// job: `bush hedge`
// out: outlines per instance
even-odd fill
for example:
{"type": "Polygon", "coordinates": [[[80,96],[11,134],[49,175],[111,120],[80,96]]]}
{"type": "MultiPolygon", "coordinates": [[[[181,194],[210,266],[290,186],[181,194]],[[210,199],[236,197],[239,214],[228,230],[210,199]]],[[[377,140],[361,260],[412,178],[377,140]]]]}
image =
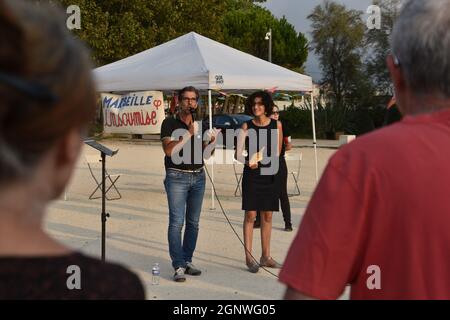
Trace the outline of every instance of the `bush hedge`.
{"type": "MultiPolygon", "coordinates": [[[[345,134],[357,135],[358,136],[372,131],[382,126],[386,110],[383,105],[378,105],[372,107],[355,109],[347,108],[341,111],[334,111],[329,108],[319,106],[315,113],[316,134],[318,139],[331,139],[335,138],[337,132],[341,132],[345,134]]],[[[280,112],[280,119],[290,130],[292,138],[297,138],[312,139],[312,117],[310,109],[300,109],[292,106],[280,112]]]]}

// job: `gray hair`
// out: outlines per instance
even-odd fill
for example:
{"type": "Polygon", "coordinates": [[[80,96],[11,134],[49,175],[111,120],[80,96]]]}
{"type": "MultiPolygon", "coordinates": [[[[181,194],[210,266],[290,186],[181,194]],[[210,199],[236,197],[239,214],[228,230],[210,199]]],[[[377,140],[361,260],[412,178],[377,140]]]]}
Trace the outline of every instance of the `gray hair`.
{"type": "Polygon", "coordinates": [[[411,89],[418,94],[439,94],[446,98],[450,98],[450,0],[410,0],[404,6],[395,24],[391,40],[391,46],[392,52],[398,59],[407,82],[411,89]]]}

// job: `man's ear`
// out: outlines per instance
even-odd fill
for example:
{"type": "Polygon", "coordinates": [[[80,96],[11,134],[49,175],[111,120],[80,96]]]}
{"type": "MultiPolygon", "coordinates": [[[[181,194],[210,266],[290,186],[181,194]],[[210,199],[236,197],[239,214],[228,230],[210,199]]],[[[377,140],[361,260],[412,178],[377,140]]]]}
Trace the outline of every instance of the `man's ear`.
{"type": "Polygon", "coordinates": [[[392,80],[396,90],[399,91],[403,91],[405,88],[405,84],[403,75],[400,66],[398,65],[394,62],[394,58],[392,55],[388,55],[387,60],[387,64],[391,77],[392,80]]]}
{"type": "Polygon", "coordinates": [[[409,105],[408,87],[406,82],[400,65],[394,61],[394,57],[392,55],[388,55],[387,60],[387,66],[389,70],[394,87],[395,92],[396,102],[398,108],[402,114],[407,114],[408,110],[403,109],[409,105]]]}

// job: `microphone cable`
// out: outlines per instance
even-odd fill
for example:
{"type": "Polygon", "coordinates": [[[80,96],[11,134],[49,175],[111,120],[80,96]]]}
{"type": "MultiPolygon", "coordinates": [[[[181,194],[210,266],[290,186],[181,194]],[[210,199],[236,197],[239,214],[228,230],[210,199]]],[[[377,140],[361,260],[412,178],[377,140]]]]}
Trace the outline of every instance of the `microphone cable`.
{"type": "Polygon", "coordinates": [[[214,183],[212,180],[206,165],[204,166],[205,170],[208,176],[210,182],[213,188],[213,192],[215,197],[216,198],[222,212],[229,225],[236,236],[241,243],[244,248],[245,252],[247,252],[258,266],[271,275],[278,279],[279,277],[278,275],[269,270],[265,267],[261,265],[247,248],[246,248],[244,243],[239,235],[236,231],[228,217],[223,207],[216,191],[216,188],[214,183]]]}

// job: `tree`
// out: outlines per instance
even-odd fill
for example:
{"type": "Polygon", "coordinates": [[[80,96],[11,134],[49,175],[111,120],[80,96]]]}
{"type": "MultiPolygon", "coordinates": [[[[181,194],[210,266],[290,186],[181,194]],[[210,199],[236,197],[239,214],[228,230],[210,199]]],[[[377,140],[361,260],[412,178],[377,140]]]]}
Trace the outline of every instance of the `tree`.
{"type": "Polygon", "coordinates": [[[202,0],[65,0],[56,0],[65,7],[72,5],[77,5],[81,8],[82,16],[82,30],[74,30],[75,34],[88,44],[93,52],[93,59],[99,65],[116,61],[158,45],[189,32],[194,31],[219,41],[223,41],[222,36],[221,22],[223,14],[227,11],[227,2],[220,0],[209,0],[207,7],[202,0]]]}
{"type": "Polygon", "coordinates": [[[323,70],[323,79],[325,83],[329,84],[333,100],[337,106],[343,106],[345,97],[352,89],[352,85],[358,76],[362,65],[361,56],[364,49],[364,34],[365,26],[361,18],[362,12],[354,10],[347,10],[345,6],[329,1],[325,1],[323,5],[318,5],[308,17],[312,22],[312,46],[315,52],[318,56],[323,70]]]}
{"type": "Polygon", "coordinates": [[[153,46],[155,42],[152,30],[153,11],[149,8],[146,0],[130,0],[126,1],[116,0],[57,0],[64,7],[71,5],[78,5],[81,10],[81,29],[73,31],[81,40],[85,41],[92,51],[92,58],[97,65],[101,65],[115,61],[136,53],[153,46]]]}
{"type": "Polygon", "coordinates": [[[370,76],[379,93],[387,95],[393,95],[393,90],[392,83],[386,63],[386,56],[388,55],[390,48],[389,37],[392,32],[395,20],[399,14],[402,0],[374,0],[373,4],[380,7],[382,16],[381,25],[381,29],[373,29],[367,31],[367,42],[369,46],[368,51],[367,72],[370,76]]]}
{"type": "Polygon", "coordinates": [[[293,26],[284,19],[278,20],[268,11],[256,5],[266,0],[208,0],[207,6],[203,0],[54,0],[65,7],[72,5],[79,5],[82,14],[81,21],[82,26],[81,30],[74,30],[75,34],[89,45],[92,50],[92,57],[98,66],[116,61],[161,44],[192,31],[262,58],[267,59],[268,42],[263,39],[270,26],[274,29],[274,62],[295,70],[300,70],[307,58],[307,42],[303,34],[297,34],[293,26]]]}
{"type": "Polygon", "coordinates": [[[205,1],[201,0],[148,0],[151,10],[155,13],[153,20],[154,30],[153,30],[156,40],[156,44],[158,45],[185,34],[194,31],[206,37],[211,38],[217,41],[223,41],[223,37],[221,21],[223,16],[228,11],[228,5],[227,1],[219,0],[209,0],[206,6],[205,1]]]}
{"type": "Polygon", "coordinates": [[[362,12],[355,10],[349,10],[343,5],[338,4],[334,2],[326,1],[321,5],[316,6],[313,11],[308,17],[312,23],[312,46],[320,61],[323,72],[323,80],[324,84],[328,89],[328,96],[330,103],[324,108],[326,124],[329,132],[335,132],[344,130],[345,126],[345,119],[347,111],[355,106],[350,106],[352,94],[358,92],[360,82],[363,77],[362,70],[362,62],[361,58],[364,52],[364,36],[365,26],[361,18],[362,12]]]}
{"type": "Polygon", "coordinates": [[[307,41],[304,35],[296,32],[294,27],[284,18],[278,19],[271,14],[268,10],[255,5],[249,6],[244,6],[231,11],[224,16],[223,21],[224,43],[237,49],[251,54],[263,59],[267,60],[268,56],[268,41],[264,40],[267,32],[271,27],[273,38],[273,62],[288,68],[298,71],[302,71],[308,54],[307,41]]]}
{"type": "Polygon", "coordinates": [[[273,50],[274,62],[292,70],[299,72],[304,72],[304,63],[306,62],[308,55],[308,42],[304,34],[296,32],[294,27],[288,22],[283,15],[283,18],[277,21],[273,31],[274,44],[275,46],[273,50]]]}

